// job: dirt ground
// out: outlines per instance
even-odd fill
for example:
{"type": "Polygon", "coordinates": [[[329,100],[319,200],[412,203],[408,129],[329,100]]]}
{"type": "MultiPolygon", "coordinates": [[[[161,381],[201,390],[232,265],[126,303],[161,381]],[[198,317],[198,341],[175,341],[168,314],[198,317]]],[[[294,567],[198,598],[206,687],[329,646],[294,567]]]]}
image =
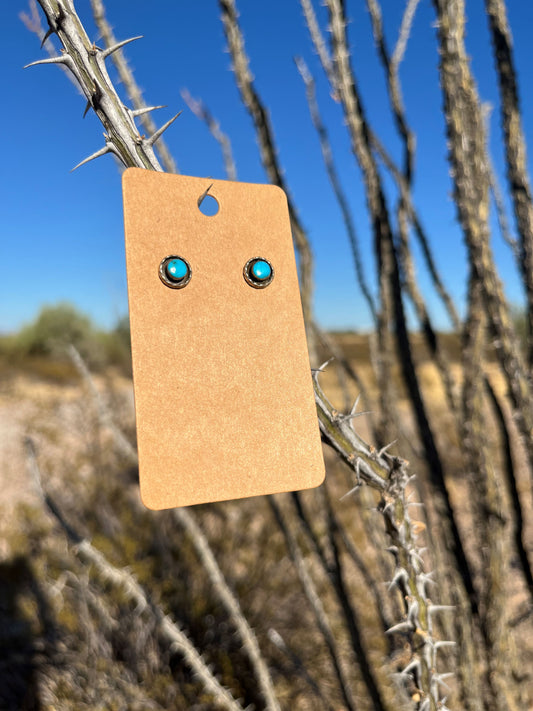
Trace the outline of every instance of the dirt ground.
{"type": "MultiPolygon", "coordinates": [[[[32,437],[47,461],[61,455],[62,450],[68,450],[70,459],[73,451],[84,446],[84,442],[80,440],[80,428],[85,429],[88,420],[95,417],[94,408],[91,403],[84,383],[76,377],[60,383],[33,376],[27,373],[11,373],[10,377],[3,377],[0,382],[0,561],[14,552],[9,550],[9,533],[17,528],[17,513],[21,504],[38,506],[40,501],[38,486],[32,478],[25,447],[25,437],[32,437]]],[[[131,380],[114,374],[112,378],[114,394],[119,394],[124,408],[133,423],[133,388],[131,380]]],[[[96,376],[93,380],[104,396],[110,379],[96,376]]]]}
{"type": "MultiPolygon", "coordinates": [[[[59,381],[12,369],[0,375],[0,562],[12,559],[19,552],[13,547],[14,535],[22,521],[21,505],[41,507],[38,489],[30,474],[24,442],[29,435],[36,444],[46,480],[59,490],[70,477],[91,476],[86,472],[88,455],[94,448],[94,459],[98,460],[100,449],[109,449],[105,433],[95,438],[97,415],[94,404],[82,379],[75,375],[59,381]]],[[[430,413],[439,420],[438,441],[447,458],[449,475],[448,484],[451,498],[459,515],[459,522],[473,560],[478,557],[469,503],[471,491],[466,474],[453,464],[459,460],[450,444],[452,426],[444,414],[443,394],[435,368],[422,357],[419,370],[430,413]]],[[[519,655],[526,664],[533,663],[533,643],[528,595],[517,567],[513,562],[506,585],[511,616],[520,634],[519,655]]],[[[102,398],[110,400],[119,425],[126,428],[129,438],[133,439],[134,411],[132,381],[115,373],[107,373],[93,378],[102,398]]],[[[517,482],[526,515],[526,537],[529,555],[533,557],[533,509],[530,484],[524,458],[525,450],[508,411],[506,414],[513,437],[513,454],[516,466],[517,482]]],[[[419,463],[411,412],[405,400],[399,404],[401,431],[393,452],[411,461],[414,473],[419,463]]],[[[320,378],[325,392],[339,409],[345,409],[335,370],[330,365],[320,378]]],[[[351,345],[355,365],[368,387],[371,399],[376,397],[376,388],[371,378],[369,366],[361,364],[365,344],[354,341],[351,345]]],[[[369,420],[362,417],[356,421],[357,431],[368,441],[372,440],[369,420]]],[[[490,369],[491,382],[499,394],[504,395],[505,385],[495,366],[490,369]]],[[[332,455],[327,451],[328,462],[332,455]]],[[[357,393],[353,388],[353,400],[357,393]]]]}

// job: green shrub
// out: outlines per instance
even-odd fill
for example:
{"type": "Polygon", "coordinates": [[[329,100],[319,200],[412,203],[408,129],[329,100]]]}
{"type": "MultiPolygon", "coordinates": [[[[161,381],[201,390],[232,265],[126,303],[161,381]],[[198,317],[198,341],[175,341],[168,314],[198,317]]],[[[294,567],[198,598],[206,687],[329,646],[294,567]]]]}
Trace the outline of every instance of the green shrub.
{"type": "Polygon", "coordinates": [[[85,358],[93,361],[96,355],[95,350],[95,330],[89,318],[67,303],[61,303],[56,305],[43,307],[34,322],[22,328],[14,340],[14,348],[22,356],[40,356],[61,355],[69,344],[74,345],[85,358]]]}
{"type": "Polygon", "coordinates": [[[0,374],[7,378],[14,369],[32,373],[47,380],[64,381],[76,377],[76,370],[66,349],[71,343],[76,348],[92,371],[99,371],[111,365],[127,376],[131,376],[131,352],[129,322],[128,316],[121,317],[113,329],[109,331],[98,330],[88,316],[80,312],[73,306],[67,303],[44,307],[33,322],[25,326],[17,333],[0,336],[0,374]]]}

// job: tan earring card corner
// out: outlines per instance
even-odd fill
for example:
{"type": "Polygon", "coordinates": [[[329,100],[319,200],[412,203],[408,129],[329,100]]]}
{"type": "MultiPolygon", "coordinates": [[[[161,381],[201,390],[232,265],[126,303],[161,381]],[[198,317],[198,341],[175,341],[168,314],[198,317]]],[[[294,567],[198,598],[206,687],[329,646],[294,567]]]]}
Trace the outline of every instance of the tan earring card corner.
{"type": "Polygon", "coordinates": [[[240,183],[183,176],[132,168],[124,172],[123,183],[126,254],[141,497],[147,508],[160,509],[317,487],[324,479],[324,465],[308,355],[286,196],[275,186],[240,183]],[[161,261],[170,254],[182,258],[190,265],[191,278],[184,288],[169,288],[159,276],[161,261]],[[248,260],[259,257],[272,264],[274,277],[266,288],[254,288],[243,276],[248,260]],[[207,216],[200,211],[197,200],[208,189],[219,205],[217,215],[207,216]]]}

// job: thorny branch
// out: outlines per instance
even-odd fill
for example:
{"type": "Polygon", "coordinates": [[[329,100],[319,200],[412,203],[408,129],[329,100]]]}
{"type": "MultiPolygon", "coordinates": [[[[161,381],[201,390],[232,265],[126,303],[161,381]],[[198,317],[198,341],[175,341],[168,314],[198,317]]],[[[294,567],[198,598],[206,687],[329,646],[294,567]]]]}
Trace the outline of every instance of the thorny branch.
{"type": "Polygon", "coordinates": [[[520,257],[519,262],[527,299],[527,318],[529,338],[528,361],[529,369],[533,368],[533,202],[526,158],[526,148],[519,101],[518,84],[514,62],[512,37],[507,18],[505,3],[501,0],[484,0],[491,33],[495,60],[499,83],[501,104],[501,115],[506,153],[508,182],[511,194],[519,239],[520,257]]]}
{"type": "MultiPolygon", "coordinates": [[[[387,631],[400,634],[410,643],[413,655],[408,667],[399,673],[399,677],[408,688],[425,688],[422,682],[426,674],[426,662],[431,659],[435,670],[436,659],[434,646],[440,644],[433,639],[431,613],[440,610],[429,599],[426,589],[432,578],[425,572],[413,524],[409,515],[406,488],[410,481],[405,461],[387,454],[385,450],[378,452],[358,437],[351,424],[358,411],[343,416],[332,408],[322,390],[318,380],[321,369],[314,371],[315,393],[320,404],[319,419],[323,436],[337,451],[356,473],[356,485],[354,491],[364,482],[381,493],[381,500],[378,509],[383,516],[392,545],[389,549],[397,562],[389,589],[399,589],[403,596],[405,607],[405,618],[387,631]],[[329,423],[337,430],[334,439],[329,433],[329,423]]],[[[267,670],[263,666],[255,637],[245,620],[237,600],[230,591],[208,545],[191,512],[186,509],[175,510],[176,518],[187,530],[214,587],[234,622],[252,662],[270,708],[275,708],[267,670]]],[[[305,593],[315,613],[318,625],[326,641],[348,708],[355,708],[339,656],[328,622],[313,582],[302,566],[298,549],[276,504],[272,497],[271,505],[285,536],[305,593]]],[[[71,348],[70,352],[74,363],[87,383],[95,403],[102,426],[108,428],[120,450],[127,453],[123,445],[123,436],[113,423],[100,398],[87,368],[77,351],[71,348]]],[[[436,682],[429,679],[427,688],[437,690],[436,682]]],[[[132,447],[129,456],[136,462],[136,454],[132,447]]]]}
{"type": "Polygon", "coordinates": [[[109,77],[106,66],[106,59],[115,51],[138,37],[126,40],[106,49],[102,49],[90,41],[76,12],[72,0],[38,0],[50,27],[46,35],[56,34],[62,45],[62,52],[59,56],[33,62],[26,66],[46,65],[50,64],[68,68],[86,99],[88,108],[92,108],[104,126],[104,147],[79,163],[76,168],[97,157],[110,153],[115,154],[126,167],[135,167],[163,171],[154,151],[153,146],[163,133],[173,122],[179,114],[175,116],[149,137],[141,136],[135,124],[136,111],[126,107],[119,97],[109,77]]]}
{"type": "MultiPolygon", "coordinates": [[[[427,268],[432,278],[435,288],[449,315],[452,326],[458,330],[460,326],[460,321],[454,303],[444,285],[431,250],[428,237],[423,227],[422,222],[415,208],[411,193],[411,188],[403,173],[393,160],[381,141],[369,125],[368,132],[372,148],[378,155],[389,171],[396,183],[407,210],[409,220],[412,224],[420,244],[427,268]]],[[[333,95],[336,101],[340,101],[336,77],[332,60],[310,0],[301,0],[301,4],[312,41],[325,73],[332,88],[333,95]]],[[[402,22],[399,38],[390,63],[396,62],[396,72],[404,52],[413,16],[417,3],[409,0],[402,22]]]]}
{"type": "MultiPolygon", "coordinates": [[[[134,111],[147,135],[153,135],[157,130],[149,112],[155,109],[164,107],[149,107],[145,102],[140,89],[120,47],[116,52],[111,53],[111,58],[118,72],[120,79],[124,85],[133,105],[134,111]]],[[[106,47],[116,46],[118,42],[106,17],[104,5],[102,0],[91,0],[91,4],[95,23],[104,41],[106,47]]],[[[164,171],[177,174],[178,170],[175,161],[162,137],[158,140],[157,149],[164,171]]]]}
{"type": "MultiPolygon", "coordinates": [[[[464,43],[464,2],[458,1],[434,0],[438,23],[438,34],[441,53],[440,71],[450,149],[449,160],[453,170],[453,181],[458,215],[468,250],[471,267],[479,276],[483,305],[487,315],[487,324],[493,339],[493,344],[502,370],[505,375],[516,420],[525,442],[530,440],[533,429],[533,395],[500,280],[496,268],[490,244],[490,232],[488,220],[489,171],[485,155],[485,134],[479,99],[469,66],[464,43]]],[[[527,447],[531,477],[533,475],[533,448],[527,447]]]]}
{"type": "MultiPolygon", "coordinates": [[[[503,521],[497,482],[485,443],[485,425],[482,407],[483,383],[482,373],[486,346],[487,331],[496,339],[495,348],[502,370],[505,374],[517,421],[525,437],[530,439],[533,413],[530,388],[491,251],[488,212],[490,183],[482,111],[474,80],[470,68],[464,41],[465,20],[463,0],[433,0],[438,21],[438,34],[441,58],[440,73],[444,104],[456,205],[470,259],[468,318],[465,330],[463,404],[464,438],[468,464],[475,481],[481,509],[478,513],[484,532],[487,580],[481,626],[487,654],[487,684],[498,707],[512,709],[518,707],[517,691],[511,681],[514,660],[502,657],[502,649],[509,647],[509,631],[504,621],[507,609],[503,586],[503,521]]],[[[533,455],[528,447],[531,467],[533,455]]]]}
{"type": "MultiPolygon", "coordinates": [[[[404,289],[414,305],[423,335],[439,371],[451,412],[457,415],[456,385],[452,376],[448,360],[442,349],[439,337],[432,323],[427,306],[417,283],[411,248],[409,242],[409,221],[412,216],[412,202],[410,198],[412,189],[415,155],[415,139],[406,118],[399,75],[399,65],[406,49],[409,34],[417,2],[412,0],[407,5],[402,22],[398,42],[391,59],[384,38],[381,10],[378,0],[367,0],[375,39],[381,60],[386,73],[388,94],[398,132],[402,140],[404,157],[401,179],[402,184],[397,209],[397,227],[399,238],[399,251],[404,289]]],[[[433,256],[429,254],[429,261],[434,263],[433,256]]],[[[426,240],[427,252],[431,251],[426,240]]],[[[434,280],[437,284],[441,279],[434,280]]]]}
{"type": "Polygon", "coordinates": [[[417,708],[435,711],[441,698],[439,687],[440,675],[437,671],[436,654],[439,645],[433,638],[433,614],[439,607],[432,604],[427,594],[427,588],[430,578],[424,569],[406,500],[406,489],[410,480],[405,460],[388,455],[385,449],[378,452],[362,440],[353,429],[350,417],[335,412],[325,397],[318,380],[321,369],[314,372],[315,393],[320,427],[324,439],[356,473],[354,493],[363,482],[382,493],[378,509],[384,517],[386,528],[392,544],[390,548],[395,560],[395,569],[391,583],[392,588],[397,587],[402,593],[405,606],[405,619],[391,628],[388,633],[398,632],[406,635],[413,653],[409,663],[400,673],[400,679],[409,688],[410,682],[422,692],[418,699],[417,708]]]}
{"type": "MultiPolygon", "coordinates": [[[[475,322],[477,299],[484,304],[502,369],[507,377],[516,420],[525,439],[531,434],[531,387],[517,347],[488,244],[486,188],[488,184],[486,162],[481,161],[483,132],[473,105],[475,97],[462,52],[461,26],[457,31],[457,6],[461,10],[461,2],[435,0],[441,41],[443,87],[445,96],[456,199],[477,279],[473,282],[470,323],[475,322]],[[470,153],[461,153],[456,144],[458,135],[469,136],[470,153]],[[454,101],[465,103],[458,115],[454,101]],[[453,76],[453,67],[461,67],[461,76],[453,76]]],[[[380,511],[386,522],[396,567],[391,586],[402,591],[406,617],[388,631],[405,635],[413,655],[399,677],[420,710],[444,708],[440,689],[446,676],[437,670],[436,653],[448,644],[433,640],[433,615],[445,608],[431,603],[426,590],[430,578],[424,571],[416,536],[416,527],[409,517],[405,491],[409,482],[406,462],[382,450],[378,452],[358,436],[350,423],[354,413],[343,415],[332,408],[318,383],[319,368],[314,375],[316,405],[322,436],[355,473],[355,489],[363,482],[381,493],[380,511]]],[[[105,127],[105,146],[88,159],[111,152],[125,164],[161,171],[152,147],[173,119],[148,138],[141,137],[134,123],[139,111],[125,108],[110,81],[105,68],[105,59],[124,42],[103,50],[90,43],[70,0],[40,0],[52,33],[56,33],[63,45],[63,53],[40,63],[57,64],[69,70],[105,127]]],[[[328,0],[333,39],[333,61],[323,44],[318,47],[335,98],[343,103],[356,155],[361,162],[380,257],[381,301],[388,321],[393,315],[400,327],[402,316],[397,310],[402,291],[392,230],[381,190],[380,179],[372,152],[380,150],[363,114],[349,62],[342,2],[328,0]]],[[[268,114],[255,91],[233,0],[220,0],[225,28],[243,100],[254,119],[265,166],[271,181],[283,184],[268,114]]],[[[406,217],[416,225],[416,216],[409,191],[413,160],[407,149],[404,171],[395,170],[406,217]]],[[[505,17],[497,14],[504,5],[500,2],[486,0],[499,36],[499,60],[509,61],[510,40],[505,17]]],[[[512,144],[513,136],[508,136],[510,171],[515,171],[515,185],[523,185],[516,197],[519,202],[524,195],[530,200],[527,178],[520,174],[522,147],[512,144]]],[[[409,0],[396,50],[388,60],[391,74],[397,71],[417,0],[409,0]]],[[[480,330],[479,341],[474,328],[470,366],[473,377],[485,344],[480,330]]],[[[294,208],[291,214],[296,245],[309,249],[294,208]]],[[[479,468],[489,500],[494,501],[494,482],[485,466],[479,468]]],[[[520,205],[514,205],[521,222],[521,237],[528,234],[527,215],[520,205]]],[[[480,394],[479,381],[471,381],[475,393],[464,392],[468,408],[480,394]]],[[[474,405],[472,424],[479,429],[480,405],[474,405]]],[[[507,96],[510,115],[519,108],[507,96]]],[[[409,150],[409,132],[404,124],[406,144],[409,150]]],[[[496,649],[502,640],[496,638],[490,642],[496,649]]],[[[502,554],[494,545],[492,553],[496,558],[502,554]]],[[[377,8],[377,0],[369,0],[369,7],[377,8]]],[[[495,622],[494,635],[502,632],[495,622]]],[[[302,0],[302,6],[310,6],[309,0],[302,0]]],[[[396,116],[402,133],[401,116],[396,116]]],[[[501,66],[498,71],[505,73],[507,66],[501,66]]],[[[495,615],[496,605],[489,613],[495,615]]],[[[518,129],[514,136],[522,137],[518,129]]]]}
{"type": "Polygon", "coordinates": [[[111,564],[102,553],[95,548],[87,539],[82,536],[66,521],[53,497],[46,491],[37,459],[35,444],[28,437],[25,442],[28,463],[36,488],[48,510],[63,529],[76,556],[86,565],[92,567],[102,581],[120,589],[135,608],[145,614],[149,615],[154,619],[160,635],[173,649],[181,654],[193,673],[212,697],[216,705],[229,711],[242,711],[242,706],[236,701],[228,690],[222,686],[210,671],[206,663],[183,630],[157,605],[151,600],[148,594],[139,584],[131,573],[125,569],[120,569],[111,564]]]}

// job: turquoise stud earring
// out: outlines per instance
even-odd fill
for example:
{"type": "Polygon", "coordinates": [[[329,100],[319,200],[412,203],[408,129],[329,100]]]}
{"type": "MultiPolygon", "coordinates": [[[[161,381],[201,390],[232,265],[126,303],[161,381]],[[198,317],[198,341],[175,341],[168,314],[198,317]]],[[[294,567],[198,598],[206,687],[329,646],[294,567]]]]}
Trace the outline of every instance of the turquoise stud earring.
{"type": "Polygon", "coordinates": [[[174,255],[164,257],[159,266],[159,276],[162,282],[168,287],[176,289],[181,289],[189,283],[192,275],[192,271],[187,261],[181,257],[174,255]]]}
{"type": "Polygon", "coordinates": [[[270,284],[274,277],[274,270],[271,264],[266,259],[258,257],[254,257],[245,264],[243,272],[246,282],[251,286],[255,288],[264,288],[270,284]]]}

